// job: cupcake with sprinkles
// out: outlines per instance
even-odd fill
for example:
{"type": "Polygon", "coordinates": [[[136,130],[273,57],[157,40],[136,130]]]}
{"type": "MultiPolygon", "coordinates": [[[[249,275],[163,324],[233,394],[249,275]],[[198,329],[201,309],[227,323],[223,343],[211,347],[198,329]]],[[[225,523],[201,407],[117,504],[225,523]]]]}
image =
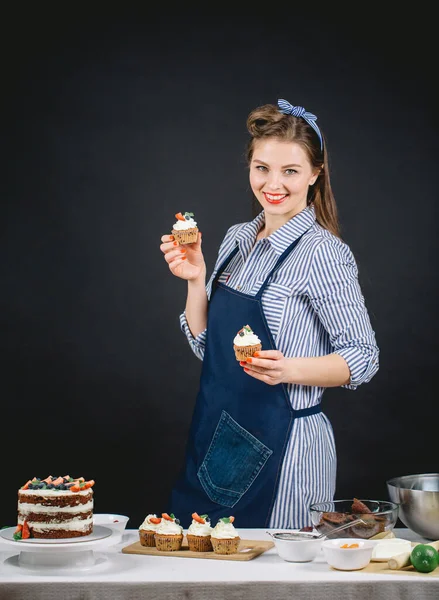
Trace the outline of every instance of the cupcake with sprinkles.
{"type": "Polygon", "coordinates": [[[188,212],[183,213],[179,212],[175,216],[177,220],[174,224],[172,230],[172,234],[175,240],[181,245],[195,243],[198,238],[198,231],[197,223],[194,219],[194,213],[188,212]]]}
{"type": "Polygon", "coordinates": [[[159,525],[155,534],[155,542],[156,548],[160,551],[177,551],[181,549],[183,538],[183,529],[178,519],[172,514],[162,513],[162,519],[160,525],[159,525]]]}
{"type": "Polygon", "coordinates": [[[233,345],[235,356],[237,361],[245,361],[247,357],[252,357],[256,351],[262,351],[262,345],[260,339],[253,331],[249,325],[247,324],[237,333],[233,341],[233,345]]]}
{"type": "Polygon", "coordinates": [[[163,519],[155,514],[148,514],[139,528],[139,536],[141,545],[147,547],[155,547],[155,534],[162,520],[163,519]]]}
{"type": "Polygon", "coordinates": [[[233,524],[235,519],[233,515],[228,517],[224,517],[219,519],[211,534],[211,539],[213,550],[216,554],[221,554],[226,555],[238,552],[239,544],[241,539],[233,524]]]}
{"type": "Polygon", "coordinates": [[[192,515],[192,522],[186,534],[189,550],[196,552],[207,552],[213,550],[212,546],[211,537],[212,528],[210,522],[210,520],[207,514],[199,515],[195,511],[192,515]]]}

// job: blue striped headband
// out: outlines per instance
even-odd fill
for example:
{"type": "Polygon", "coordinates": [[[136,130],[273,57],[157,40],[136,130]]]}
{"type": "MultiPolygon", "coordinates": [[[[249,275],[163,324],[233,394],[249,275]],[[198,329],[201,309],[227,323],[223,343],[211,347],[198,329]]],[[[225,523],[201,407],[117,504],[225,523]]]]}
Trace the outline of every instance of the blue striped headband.
{"type": "Polygon", "coordinates": [[[320,146],[323,151],[323,140],[322,135],[318,126],[316,123],[317,117],[313,114],[306,111],[303,107],[291,105],[289,102],[283,99],[278,99],[277,103],[281,113],[294,116],[303,118],[316,132],[320,140],[320,146]]]}

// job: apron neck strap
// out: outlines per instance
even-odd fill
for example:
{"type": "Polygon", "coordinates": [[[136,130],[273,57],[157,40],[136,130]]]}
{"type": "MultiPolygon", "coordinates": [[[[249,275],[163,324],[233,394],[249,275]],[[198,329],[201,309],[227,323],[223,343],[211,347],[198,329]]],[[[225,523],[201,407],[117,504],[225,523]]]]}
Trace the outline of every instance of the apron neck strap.
{"type": "Polygon", "coordinates": [[[288,246],[278,259],[276,263],[273,268],[268,275],[260,288],[257,293],[255,297],[260,299],[272,277],[276,271],[282,264],[290,254],[296,246],[300,240],[302,236],[301,236],[298,238],[288,246]]]}
{"type": "MultiPolygon", "coordinates": [[[[281,255],[276,262],[273,268],[268,275],[265,280],[255,297],[256,298],[260,298],[265,290],[273,275],[286,259],[296,246],[300,240],[302,236],[301,236],[291,243],[281,255]]],[[[235,256],[239,249],[238,242],[235,247],[225,259],[221,264],[217,271],[215,278],[212,285],[212,289],[216,284],[220,276],[234,256],[235,256]]]]}
{"type": "Polygon", "coordinates": [[[238,252],[239,248],[238,243],[236,243],[236,246],[224,260],[221,264],[218,269],[212,285],[212,289],[218,281],[219,278],[229,263],[236,254],[238,252]]]}

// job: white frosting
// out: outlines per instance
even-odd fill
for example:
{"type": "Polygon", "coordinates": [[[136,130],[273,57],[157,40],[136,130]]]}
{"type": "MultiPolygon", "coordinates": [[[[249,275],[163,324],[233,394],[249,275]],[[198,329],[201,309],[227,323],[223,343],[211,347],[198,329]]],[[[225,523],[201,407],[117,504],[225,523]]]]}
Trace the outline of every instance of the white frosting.
{"type": "MultiPolygon", "coordinates": [[[[86,531],[93,522],[93,517],[91,516],[86,519],[72,519],[71,521],[67,521],[55,523],[44,523],[29,521],[27,522],[28,526],[38,532],[44,532],[48,530],[57,530],[86,531]]],[[[17,523],[22,525],[24,523],[24,519],[19,516],[17,520],[17,523]]]]}
{"type": "Polygon", "coordinates": [[[253,332],[249,332],[244,328],[240,331],[244,333],[243,337],[238,333],[235,337],[233,341],[234,345],[239,346],[248,346],[261,344],[261,342],[257,335],[253,332]]]}
{"type": "Polygon", "coordinates": [[[23,515],[26,515],[32,513],[48,514],[53,513],[78,513],[87,512],[93,509],[93,501],[90,501],[84,504],[79,504],[75,506],[45,506],[41,504],[35,504],[19,502],[18,505],[18,512],[23,515]]]}
{"type": "Polygon", "coordinates": [[[45,490],[41,489],[36,490],[28,489],[24,490],[20,489],[18,493],[25,495],[33,496],[50,497],[48,498],[57,497],[63,497],[84,496],[94,492],[89,488],[78,492],[72,492],[68,490],[64,490],[48,489],[45,490]]]}
{"type": "Polygon", "coordinates": [[[189,534],[197,536],[207,536],[211,535],[212,531],[212,528],[209,522],[207,522],[203,524],[193,520],[187,532],[189,534]]]}
{"type": "Polygon", "coordinates": [[[235,538],[239,536],[237,531],[233,525],[233,523],[224,523],[223,521],[219,520],[216,526],[212,529],[211,537],[218,539],[231,539],[235,538]]]}
{"type": "Polygon", "coordinates": [[[151,523],[150,519],[153,518],[157,518],[157,514],[149,514],[145,519],[143,523],[140,525],[139,529],[142,530],[157,531],[158,527],[159,527],[160,523],[156,524],[157,523],[151,523]]]}
{"type": "Polygon", "coordinates": [[[155,532],[159,534],[172,535],[178,535],[183,533],[183,527],[178,524],[174,521],[170,521],[166,519],[162,518],[162,520],[159,526],[155,532]]]}
{"type": "Polygon", "coordinates": [[[197,227],[197,223],[192,217],[187,220],[183,220],[185,221],[178,219],[176,223],[174,224],[173,229],[178,231],[185,230],[186,230],[197,227]]]}

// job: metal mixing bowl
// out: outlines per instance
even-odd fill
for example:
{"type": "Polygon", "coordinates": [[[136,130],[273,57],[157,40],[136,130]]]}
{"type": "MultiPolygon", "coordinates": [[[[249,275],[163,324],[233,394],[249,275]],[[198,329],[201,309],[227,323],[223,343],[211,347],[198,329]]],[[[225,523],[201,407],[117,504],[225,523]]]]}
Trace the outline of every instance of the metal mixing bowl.
{"type": "Polygon", "coordinates": [[[404,525],[426,539],[435,540],[439,540],[439,473],[430,473],[428,474],[418,474],[396,477],[391,479],[386,482],[390,499],[399,505],[399,517],[404,525]]]}

